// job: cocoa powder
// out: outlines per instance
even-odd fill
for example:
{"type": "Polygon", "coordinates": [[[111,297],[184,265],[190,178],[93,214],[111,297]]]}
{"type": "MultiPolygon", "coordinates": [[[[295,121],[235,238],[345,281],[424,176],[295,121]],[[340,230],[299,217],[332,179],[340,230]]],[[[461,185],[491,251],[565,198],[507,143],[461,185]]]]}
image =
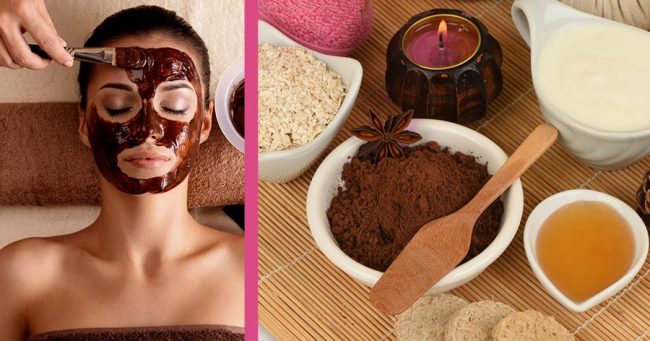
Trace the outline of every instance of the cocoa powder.
{"type": "MultiPolygon", "coordinates": [[[[479,164],[474,156],[458,153],[452,154],[433,141],[419,146],[404,148],[405,156],[400,158],[385,158],[376,163],[355,156],[343,167],[342,178],[345,188],[339,188],[338,194],[333,198],[327,214],[333,235],[343,251],[361,264],[384,272],[423,224],[457,211],[474,197],[490,177],[485,165],[479,164]]],[[[471,259],[485,249],[497,235],[503,212],[503,204],[497,199],[479,218],[474,228],[470,249],[464,261],[471,259]]]]}

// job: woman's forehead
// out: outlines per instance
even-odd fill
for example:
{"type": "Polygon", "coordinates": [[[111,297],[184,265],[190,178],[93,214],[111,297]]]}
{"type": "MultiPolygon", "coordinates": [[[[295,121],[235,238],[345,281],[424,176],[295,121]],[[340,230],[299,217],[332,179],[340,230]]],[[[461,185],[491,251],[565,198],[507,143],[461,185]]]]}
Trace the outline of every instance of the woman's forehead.
{"type": "MultiPolygon", "coordinates": [[[[110,88],[116,86],[108,86],[106,85],[116,84],[121,85],[120,88],[124,87],[124,90],[128,90],[136,92],[138,91],[138,87],[136,83],[132,82],[129,78],[126,70],[119,68],[106,65],[97,65],[93,67],[92,74],[89,85],[89,91],[95,92],[104,88],[110,88]]],[[[184,88],[188,88],[196,90],[202,90],[200,89],[195,89],[191,82],[186,79],[177,79],[171,80],[172,79],[154,85],[156,86],[173,87],[175,89],[184,88]]]]}
{"type": "Polygon", "coordinates": [[[196,51],[188,45],[164,33],[147,33],[149,34],[144,34],[120,37],[109,41],[105,44],[108,47],[127,47],[136,46],[149,49],[160,48],[173,48],[183,52],[190,56],[190,57],[198,69],[202,68],[200,57],[199,59],[196,51]]]}
{"type": "MultiPolygon", "coordinates": [[[[107,47],[128,47],[137,46],[143,48],[165,48],[163,47],[173,48],[183,52],[189,56],[195,65],[197,73],[200,79],[202,87],[206,87],[202,78],[202,68],[201,61],[194,49],[168,35],[159,33],[150,33],[152,34],[127,36],[118,38],[103,44],[107,47]]],[[[102,86],[102,84],[114,82],[131,83],[125,70],[111,66],[98,64],[92,66],[89,87],[89,91],[92,87],[96,89],[102,86]]]]}

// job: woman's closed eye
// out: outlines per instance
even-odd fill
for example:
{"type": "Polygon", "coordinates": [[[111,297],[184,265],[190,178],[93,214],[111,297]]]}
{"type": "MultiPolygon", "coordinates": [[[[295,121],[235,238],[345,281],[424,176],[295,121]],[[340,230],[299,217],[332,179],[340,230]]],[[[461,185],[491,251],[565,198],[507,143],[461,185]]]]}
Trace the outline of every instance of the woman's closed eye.
{"type": "Polygon", "coordinates": [[[170,107],[162,106],[161,109],[167,113],[177,115],[185,115],[188,108],[182,109],[174,108],[170,107]]]}
{"type": "Polygon", "coordinates": [[[190,122],[196,113],[198,97],[191,84],[187,81],[182,81],[174,81],[162,82],[158,87],[153,99],[153,109],[164,118],[175,121],[186,122],[190,122]]]}
{"type": "Polygon", "coordinates": [[[107,113],[112,117],[117,116],[121,114],[128,113],[134,107],[126,107],[122,108],[106,108],[107,113]]]}

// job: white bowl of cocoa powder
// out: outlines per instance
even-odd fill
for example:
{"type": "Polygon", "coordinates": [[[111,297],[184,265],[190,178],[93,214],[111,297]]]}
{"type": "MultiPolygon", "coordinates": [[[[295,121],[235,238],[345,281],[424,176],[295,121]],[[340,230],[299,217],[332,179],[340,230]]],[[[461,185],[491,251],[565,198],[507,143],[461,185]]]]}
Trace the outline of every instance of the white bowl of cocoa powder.
{"type": "MultiPolygon", "coordinates": [[[[408,129],[422,135],[422,141],[408,147],[405,158],[384,160],[372,165],[355,157],[359,148],[366,142],[353,137],[342,143],[328,155],[318,168],[310,185],[307,197],[307,217],[311,232],[318,247],[334,265],[366,286],[372,287],[419,227],[428,221],[453,212],[470,199],[507,159],[505,152],[487,137],[464,126],[444,121],[413,118],[408,129]]],[[[428,290],[427,295],[444,292],[465,284],[481,273],[504,252],[514,238],[522,218],[524,197],[521,182],[519,178],[482,216],[476,226],[470,253],[464,261],[428,290]]]]}

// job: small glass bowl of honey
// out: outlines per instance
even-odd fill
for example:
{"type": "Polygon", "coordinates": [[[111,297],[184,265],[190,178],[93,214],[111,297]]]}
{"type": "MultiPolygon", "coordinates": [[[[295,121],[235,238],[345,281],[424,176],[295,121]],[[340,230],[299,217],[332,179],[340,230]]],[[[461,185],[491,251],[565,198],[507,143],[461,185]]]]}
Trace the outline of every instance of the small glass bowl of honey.
{"type": "Polygon", "coordinates": [[[632,208],[619,199],[607,194],[590,190],[577,189],[558,193],[544,200],[531,212],[526,223],[524,233],[524,246],[528,260],[534,273],[547,292],[565,307],[576,312],[583,312],[599,304],[616,293],[632,280],[644,264],[648,251],[648,233],[642,220],[632,208]]]}

